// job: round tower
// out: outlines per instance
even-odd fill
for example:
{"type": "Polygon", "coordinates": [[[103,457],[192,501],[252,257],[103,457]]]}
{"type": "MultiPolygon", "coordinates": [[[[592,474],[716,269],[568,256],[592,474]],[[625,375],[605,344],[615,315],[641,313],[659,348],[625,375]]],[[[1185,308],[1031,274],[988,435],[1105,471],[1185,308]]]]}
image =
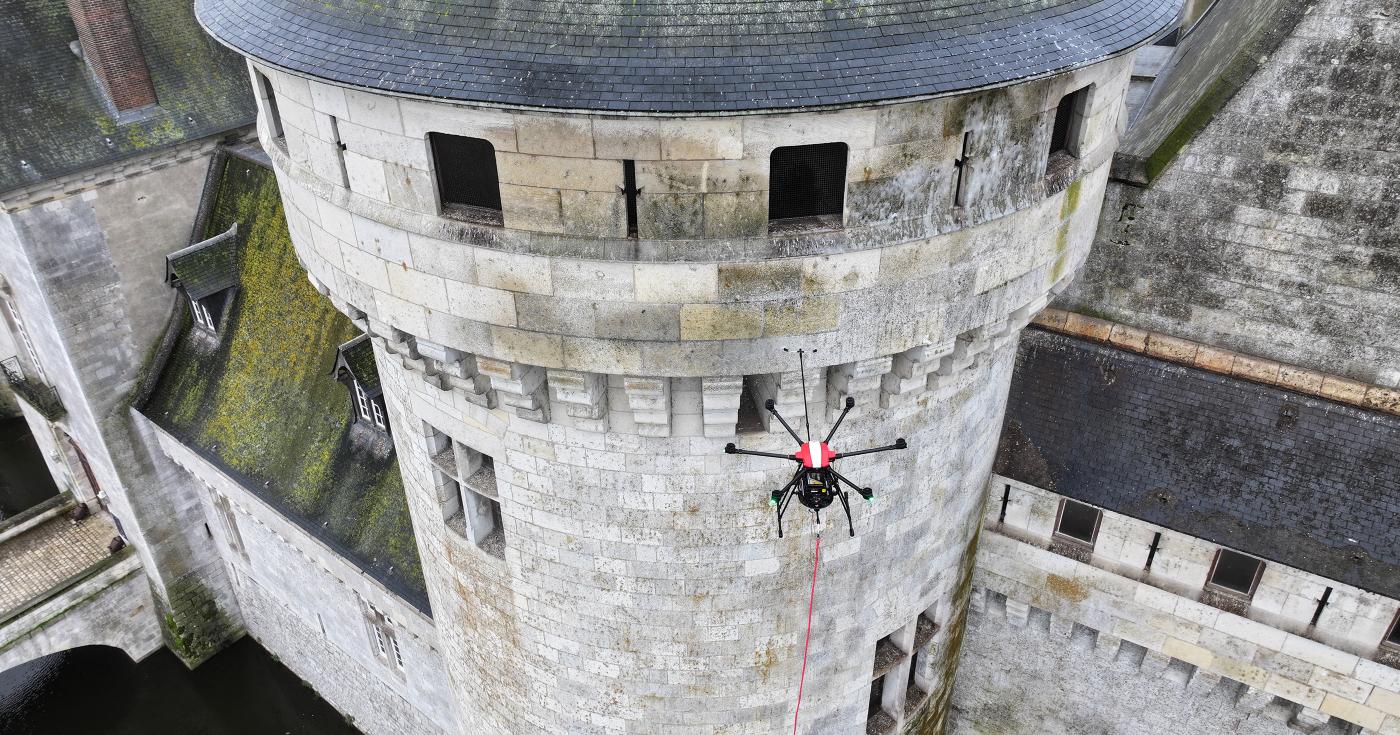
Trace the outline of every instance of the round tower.
{"type": "Polygon", "coordinates": [[[790,455],[795,442],[761,407],[770,398],[793,426],[824,436],[849,396],[855,400],[838,452],[908,439],[908,450],[842,460],[840,471],[876,495],[852,506],[853,538],[838,507],[827,509],[800,721],[804,733],[940,732],[947,712],[981,515],[1019,331],[1083,262],[1092,238],[1123,109],[1131,52],[1175,17],[1172,0],[1050,0],[1029,11],[996,3],[825,1],[690,3],[668,0],[468,4],[389,0],[373,7],[306,0],[197,0],[199,19],[213,35],[248,57],[260,109],[259,135],[279,178],[293,240],[311,280],[373,337],[375,352],[462,733],[780,733],[792,729],[814,563],[813,517],[794,504],[779,538],[769,495],[792,477],[791,461],[724,454],[724,445],[790,455]]]}

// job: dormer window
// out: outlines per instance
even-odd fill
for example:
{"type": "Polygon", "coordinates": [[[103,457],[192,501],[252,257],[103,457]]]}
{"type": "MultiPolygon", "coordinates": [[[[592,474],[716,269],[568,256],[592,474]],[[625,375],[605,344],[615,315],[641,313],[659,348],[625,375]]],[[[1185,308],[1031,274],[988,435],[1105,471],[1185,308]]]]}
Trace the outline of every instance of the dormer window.
{"type": "Polygon", "coordinates": [[[166,282],[182,292],[189,304],[192,321],[197,328],[206,333],[217,335],[224,316],[236,291],[238,282],[237,259],[237,223],[227,231],[207,240],[195,244],[167,256],[166,282]]]}
{"type": "Polygon", "coordinates": [[[359,381],[352,378],[353,391],[355,395],[357,411],[360,419],[371,423],[378,428],[387,430],[387,423],[382,404],[382,398],[372,398],[359,381]]]}
{"type": "Polygon", "coordinates": [[[356,422],[383,432],[389,431],[386,408],[374,358],[373,347],[368,335],[362,335],[343,344],[338,348],[336,364],[333,373],[334,377],[347,385],[351,393],[352,405],[352,419],[356,422]]]}

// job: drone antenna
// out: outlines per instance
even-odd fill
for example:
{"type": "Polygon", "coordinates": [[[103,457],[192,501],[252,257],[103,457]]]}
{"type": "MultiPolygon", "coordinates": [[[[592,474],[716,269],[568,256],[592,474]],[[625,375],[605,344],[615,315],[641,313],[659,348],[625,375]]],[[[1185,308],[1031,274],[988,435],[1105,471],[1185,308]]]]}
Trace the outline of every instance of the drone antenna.
{"type": "Polygon", "coordinates": [[[805,371],[804,350],[799,348],[798,352],[800,369],[800,376],[803,396],[804,414],[804,419],[807,441],[811,441],[809,401],[805,379],[805,371]]]}

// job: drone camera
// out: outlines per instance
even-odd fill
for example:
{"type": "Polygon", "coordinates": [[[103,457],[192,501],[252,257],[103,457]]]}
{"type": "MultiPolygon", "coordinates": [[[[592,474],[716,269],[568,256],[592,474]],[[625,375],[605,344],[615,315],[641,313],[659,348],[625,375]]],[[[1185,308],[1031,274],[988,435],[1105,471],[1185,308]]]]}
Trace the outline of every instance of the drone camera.
{"type": "Polygon", "coordinates": [[[769,399],[765,400],[764,406],[766,410],[773,410],[775,407],[775,403],[774,399],[769,399]]]}
{"type": "Polygon", "coordinates": [[[904,438],[897,438],[895,444],[895,449],[907,449],[907,443],[904,438]]]}
{"type": "Polygon", "coordinates": [[[855,399],[851,396],[847,396],[845,400],[845,408],[849,409],[855,407],[855,399]]]}
{"type": "Polygon", "coordinates": [[[733,454],[737,452],[737,447],[733,442],[726,444],[724,450],[726,454],[733,454]]]}

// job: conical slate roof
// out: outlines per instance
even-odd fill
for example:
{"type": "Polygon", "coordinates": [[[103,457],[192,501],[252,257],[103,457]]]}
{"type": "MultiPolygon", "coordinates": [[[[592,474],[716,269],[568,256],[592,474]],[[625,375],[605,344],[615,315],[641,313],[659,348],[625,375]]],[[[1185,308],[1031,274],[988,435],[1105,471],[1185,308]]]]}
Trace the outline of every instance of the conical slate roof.
{"type": "Polygon", "coordinates": [[[1175,19],[1179,0],[592,0],[196,0],[196,15],[209,32],[238,51],[290,71],[343,84],[460,101],[602,111],[713,112],[859,104],[997,85],[1085,64],[1141,45],[1175,19]]]}

